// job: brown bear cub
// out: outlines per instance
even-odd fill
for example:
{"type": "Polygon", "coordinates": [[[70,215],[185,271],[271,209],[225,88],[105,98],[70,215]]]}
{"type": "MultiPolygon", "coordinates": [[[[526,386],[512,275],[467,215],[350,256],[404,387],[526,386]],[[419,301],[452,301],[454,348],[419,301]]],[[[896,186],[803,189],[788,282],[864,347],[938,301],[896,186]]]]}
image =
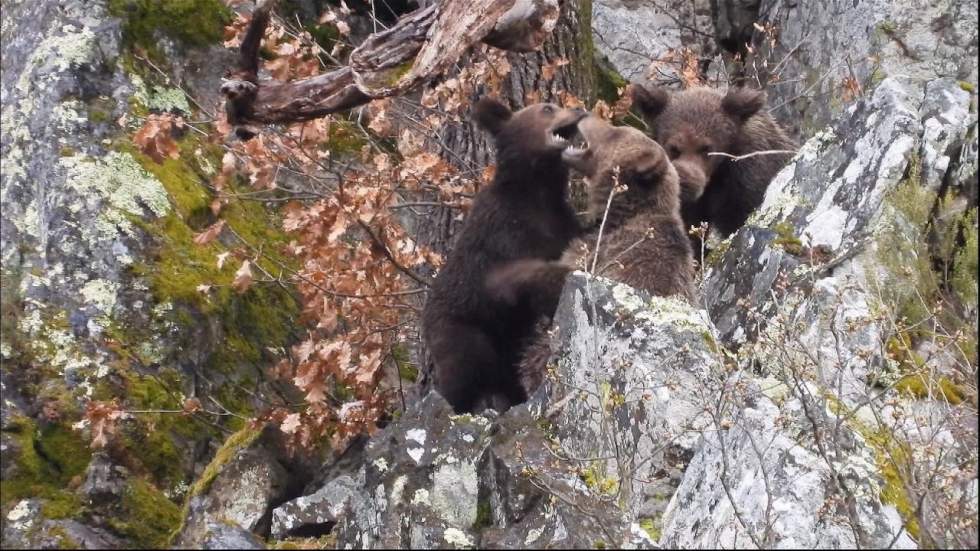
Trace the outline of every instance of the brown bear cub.
{"type": "Polygon", "coordinates": [[[433,359],[433,380],[436,390],[459,412],[470,412],[490,406],[501,411],[527,398],[515,371],[527,342],[533,336],[535,322],[543,316],[530,303],[508,304],[493,299],[484,286],[486,275],[494,269],[520,259],[558,260],[572,239],[582,232],[575,214],[568,202],[568,170],[562,162],[562,153],[577,132],[576,125],[587,113],[582,109],[566,109],[546,103],[529,106],[514,113],[496,100],[484,98],[474,106],[475,121],[494,136],[497,149],[497,167],[493,182],[478,193],[446,263],[431,288],[422,319],[424,339],[433,359]]]}
{"type": "Polygon", "coordinates": [[[797,146],[764,109],[765,97],[764,92],[743,88],[730,88],[726,93],[706,87],[697,87],[672,93],[663,89],[633,84],[632,89],[633,103],[651,128],[653,137],[667,152],[680,178],[682,209],[685,227],[697,226],[706,221],[726,237],[744,225],[751,212],[762,204],[769,182],[791,157],[792,153],[758,155],[738,160],[708,153],[726,153],[737,157],[755,152],[776,150],[795,151],[797,146]]]}
{"type": "Polygon", "coordinates": [[[658,296],[679,295],[689,300],[693,295],[694,262],[690,243],[681,219],[678,175],[661,146],[635,128],[613,126],[593,115],[579,123],[579,130],[587,143],[585,148],[570,147],[562,154],[565,164],[584,174],[588,187],[590,217],[597,222],[588,234],[573,242],[560,262],[535,259],[519,260],[494,270],[487,278],[487,287],[493,297],[510,304],[532,303],[536,311],[545,313],[538,323],[538,335],[528,349],[519,369],[522,386],[529,394],[539,386],[551,353],[545,332],[555,311],[567,274],[574,268],[591,268],[601,225],[602,233],[595,273],[616,280],[658,296]]]}

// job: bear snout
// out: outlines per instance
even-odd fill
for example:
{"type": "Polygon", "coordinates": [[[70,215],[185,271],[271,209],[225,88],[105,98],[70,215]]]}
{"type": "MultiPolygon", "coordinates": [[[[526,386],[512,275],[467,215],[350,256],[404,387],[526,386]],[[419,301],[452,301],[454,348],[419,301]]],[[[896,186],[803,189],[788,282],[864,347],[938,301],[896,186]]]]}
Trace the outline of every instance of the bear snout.
{"type": "Polygon", "coordinates": [[[693,202],[700,198],[704,191],[708,180],[704,170],[699,166],[693,163],[682,161],[674,161],[673,164],[678,175],[680,188],[681,202],[686,203],[693,202]]]}

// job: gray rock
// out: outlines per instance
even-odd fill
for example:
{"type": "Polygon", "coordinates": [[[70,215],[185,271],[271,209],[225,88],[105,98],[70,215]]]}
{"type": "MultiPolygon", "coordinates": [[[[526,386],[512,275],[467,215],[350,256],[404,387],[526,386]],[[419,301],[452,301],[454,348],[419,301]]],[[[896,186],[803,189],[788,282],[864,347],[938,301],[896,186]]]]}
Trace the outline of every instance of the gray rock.
{"type": "Polygon", "coordinates": [[[78,491],[93,505],[110,505],[122,499],[127,487],[128,471],[123,467],[114,464],[105,452],[94,453],[85,474],[85,479],[78,491]]]}
{"type": "Polygon", "coordinates": [[[569,277],[556,316],[555,368],[532,404],[540,411],[551,410],[555,434],[563,454],[581,458],[609,458],[588,464],[596,480],[616,487],[628,510],[637,517],[652,518],[660,514],[674,491],[707,421],[704,401],[712,397],[698,390],[710,388],[723,370],[708,315],[678,299],[653,297],[621,284],[598,280],[589,283],[587,274],[576,273],[569,277]]]}
{"type": "Polygon", "coordinates": [[[192,548],[204,545],[214,525],[227,525],[257,533],[268,533],[271,508],[287,496],[289,478],[287,470],[280,462],[275,451],[269,449],[271,431],[266,430],[261,437],[234,451],[232,456],[220,466],[218,474],[202,493],[191,496],[188,502],[188,512],[181,532],[175,539],[176,546],[183,548],[192,548]]]}
{"type": "Polygon", "coordinates": [[[747,547],[795,549],[808,548],[916,548],[894,507],[880,504],[877,492],[883,482],[877,471],[873,452],[858,435],[843,427],[816,402],[807,403],[794,397],[787,397],[777,382],[743,380],[739,377],[730,381],[731,401],[745,406],[731,412],[729,429],[707,432],[664,516],[663,545],[670,548],[724,548],[747,547]],[[846,510],[834,515],[820,512],[835,506],[846,510]],[[832,440],[821,448],[813,431],[817,430],[823,439],[832,440]]]}
{"type": "Polygon", "coordinates": [[[778,39],[770,66],[780,65],[780,83],[769,87],[770,97],[781,121],[797,128],[803,136],[809,136],[834,120],[844,108],[842,85],[847,78],[854,78],[866,95],[870,95],[877,83],[884,78],[893,77],[916,84],[943,77],[961,80],[977,86],[977,0],[945,0],[934,2],[907,2],[899,0],[833,0],[818,2],[801,2],[794,0],[762,0],[760,10],[761,20],[778,28],[778,39]]]}
{"type": "Polygon", "coordinates": [[[206,526],[206,530],[200,548],[209,550],[232,549],[266,549],[265,544],[253,534],[237,525],[220,522],[209,521],[206,526]]]}
{"type": "Polygon", "coordinates": [[[669,0],[650,2],[635,0],[595,0],[592,4],[592,18],[593,38],[597,51],[608,59],[614,68],[627,80],[643,80],[649,76],[665,82],[676,81],[677,70],[680,66],[679,50],[686,47],[691,49],[698,55],[711,57],[714,53],[711,2],[704,0],[685,1],[669,0]]]}
{"type": "Polygon", "coordinates": [[[431,392],[393,424],[367,442],[361,467],[357,472],[338,476],[317,491],[279,506],[273,513],[273,537],[314,536],[333,531],[339,548],[365,548],[572,547],[591,547],[600,543],[609,547],[650,547],[652,542],[611,497],[598,494],[582,482],[575,464],[557,461],[548,438],[527,408],[514,408],[502,417],[455,415],[441,396],[431,392]]]}
{"type": "Polygon", "coordinates": [[[776,283],[811,282],[814,276],[835,268],[844,272],[860,265],[852,259],[865,249],[872,233],[881,227],[885,196],[906,177],[912,159],[922,158],[927,182],[936,178],[928,175],[942,166],[951,166],[947,155],[932,154],[931,160],[923,151],[947,151],[955,144],[964,144],[968,125],[961,120],[970,96],[948,79],[930,82],[928,86],[908,86],[896,79],[886,79],[869,98],[853,106],[846,117],[807,141],[793,160],[772,180],[763,205],[749,219],[748,226],[735,235],[719,264],[711,268],[703,292],[708,309],[726,344],[736,346],[754,338],[759,325],[772,316],[770,294],[776,283]],[[810,265],[810,251],[830,262],[826,266],[810,265]],[[957,121],[941,131],[927,130],[941,120],[957,121]],[[932,99],[920,113],[926,91],[932,99]],[[946,99],[940,104],[937,95],[946,99]]]}
{"type": "Polygon", "coordinates": [[[2,542],[5,549],[29,548],[34,549],[106,549],[123,547],[124,542],[117,537],[102,529],[86,525],[71,519],[52,520],[44,518],[42,511],[42,500],[28,499],[16,503],[7,513],[3,520],[2,542]]]}

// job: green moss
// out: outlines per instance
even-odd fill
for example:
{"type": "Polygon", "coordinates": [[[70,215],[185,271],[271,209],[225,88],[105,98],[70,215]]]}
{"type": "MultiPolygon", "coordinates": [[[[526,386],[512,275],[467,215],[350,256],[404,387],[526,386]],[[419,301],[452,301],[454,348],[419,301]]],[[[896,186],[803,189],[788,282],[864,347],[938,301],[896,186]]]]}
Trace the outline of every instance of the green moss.
{"type": "Polygon", "coordinates": [[[91,458],[91,451],[89,446],[78,433],[70,428],[60,424],[52,424],[41,429],[36,443],[38,452],[44,457],[50,466],[57,474],[55,480],[61,484],[67,484],[72,478],[83,474],[88,466],[91,458]]]}
{"type": "Polygon", "coordinates": [[[80,549],[84,547],[71,538],[67,533],[62,526],[56,525],[48,525],[45,529],[46,536],[57,538],[57,549],[80,549]]]}
{"type": "Polygon", "coordinates": [[[933,380],[922,374],[913,374],[902,377],[895,385],[895,390],[921,399],[933,399],[940,396],[951,405],[958,405],[963,401],[966,393],[965,388],[944,377],[939,377],[933,380]]]}
{"type": "Polygon", "coordinates": [[[333,155],[342,154],[359,154],[362,148],[368,143],[367,140],[354,123],[347,121],[340,120],[331,122],[327,141],[323,148],[330,150],[333,155]]]}
{"type": "Polygon", "coordinates": [[[133,479],[126,490],[120,505],[120,515],[106,520],[111,528],[134,542],[138,548],[151,549],[165,548],[172,532],[179,526],[181,518],[181,510],[155,487],[141,479],[133,479]]]}
{"type": "Polygon", "coordinates": [[[887,36],[893,35],[897,30],[895,23],[889,20],[883,20],[877,24],[876,29],[887,36]]]}
{"type": "Polygon", "coordinates": [[[803,251],[803,245],[801,240],[795,236],[793,226],[786,222],[778,222],[771,228],[778,236],[774,239],[773,244],[782,248],[786,252],[795,256],[799,256],[803,251]]]}
{"type": "MultiPolygon", "coordinates": [[[[732,240],[730,238],[722,241],[714,248],[709,251],[704,260],[706,266],[714,266],[719,264],[724,257],[724,256],[730,248],[732,240]]],[[[700,251],[696,251],[696,254],[700,255],[700,251]]]]}
{"type": "Polygon", "coordinates": [[[399,376],[403,379],[414,383],[418,379],[419,370],[415,365],[411,363],[409,353],[407,347],[402,344],[397,344],[392,347],[391,352],[392,357],[395,362],[398,369],[399,376]]]}
{"type": "Polygon", "coordinates": [[[846,406],[833,396],[825,395],[828,409],[836,415],[845,419],[850,427],[863,437],[874,453],[876,466],[884,484],[880,491],[881,502],[893,505],[902,517],[906,529],[913,538],[918,538],[919,528],[912,499],[905,487],[902,471],[910,464],[910,450],[906,443],[898,441],[887,427],[876,429],[863,423],[846,406]]]}
{"type": "Polygon", "coordinates": [[[595,75],[596,92],[597,98],[605,101],[610,105],[619,100],[619,89],[626,87],[629,83],[625,78],[621,76],[607,59],[596,56],[594,59],[594,66],[593,70],[595,75]]]}
{"type": "Polygon", "coordinates": [[[701,336],[706,345],[711,352],[715,354],[719,354],[720,350],[714,337],[707,331],[703,331],[701,336]]]}
{"type": "Polygon", "coordinates": [[[81,515],[83,508],[82,501],[75,495],[67,491],[52,493],[47,496],[42,506],[41,511],[45,518],[51,519],[76,518],[81,515]]]}
{"type": "Polygon", "coordinates": [[[477,512],[476,519],[473,524],[472,529],[478,531],[490,526],[493,524],[492,513],[492,507],[488,498],[478,499],[477,508],[477,512]]]}
{"type": "MultiPolygon", "coordinates": [[[[959,226],[962,230],[961,238],[963,243],[958,248],[947,252],[947,257],[952,257],[952,268],[950,276],[950,285],[952,289],[964,302],[967,309],[976,309],[978,298],[978,272],[980,272],[980,263],[978,263],[978,208],[973,208],[966,212],[961,219],[959,226]]],[[[949,240],[955,244],[954,239],[949,240]]]]}
{"type": "Polygon", "coordinates": [[[862,425],[859,430],[875,451],[876,462],[880,473],[884,481],[880,496],[882,502],[894,505],[903,519],[906,529],[913,538],[918,538],[919,530],[918,522],[915,516],[915,507],[905,487],[900,469],[910,462],[910,453],[907,445],[896,441],[891,433],[885,428],[878,431],[872,431],[862,425]]]}
{"type": "MultiPolygon", "coordinates": [[[[180,144],[182,156],[159,164],[137,152],[136,157],[145,168],[160,180],[170,197],[174,208],[170,214],[143,226],[158,242],[152,261],[134,265],[134,271],[147,279],[157,302],[177,305],[170,314],[179,326],[198,325],[200,316],[216,317],[221,332],[220,345],[208,357],[209,367],[226,374],[238,373],[240,365],[257,364],[266,358],[266,348],[283,348],[291,342],[298,305],[292,293],[279,285],[257,283],[244,293],[237,293],[230,286],[240,261],[230,260],[221,270],[217,266],[217,255],[226,249],[218,240],[202,247],[193,242],[194,235],[216,221],[209,207],[212,197],[201,182],[208,178],[204,166],[220,166],[220,149],[215,150],[193,138],[185,138],[180,144]],[[211,287],[208,295],[198,291],[201,286],[211,287]],[[199,158],[198,151],[202,151],[205,158],[199,158]]],[[[259,202],[232,200],[220,212],[227,225],[226,234],[234,233],[272,259],[260,259],[259,264],[279,273],[276,263],[291,267],[291,261],[282,252],[287,240],[276,217],[259,202]]],[[[230,246],[241,246],[237,238],[230,238],[230,246]]],[[[230,184],[232,194],[239,188],[230,184]]]]}
{"type": "Polygon", "coordinates": [[[579,472],[580,479],[591,489],[599,494],[611,496],[617,494],[619,483],[616,478],[605,476],[598,463],[594,463],[593,465],[579,472]]]}
{"type": "Polygon", "coordinates": [[[294,549],[298,550],[307,549],[336,549],[337,537],[336,533],[332,533],[316,538],[288,538],[284,540],[271,541],[267,542],[268,549],[294,549]]]}
{"type": "Polygon", "coordinates": [[[965,91],[972,93],[974,92],[976,88],[974,84],[966,81],[960,80],[958,83],[959,87],[965,91]]]}
{"type": "Polygon", "coordinates": [[[638,522],[639,525],[653,541],[660,541],[662,527],[660,518],[640,518],[638,522]]]}
{"type": "Polygon", "coordinates": [[[162,32],[191,46],[201,46],[218,42],[222,36],[224,26],[231,20],[232,12],[219,0],[109,0],[108,7],[111,14],[123,19],[123,35],[126,43],[150,50],[156,50],[158,41],[155,32],[162,32]]]}
{"type": "Polygon", "coordinates": [[[188,499],[206,492],[220,472],[222,467],[240,451],[252,444],[262,433],[261,429],[246,427],[230,436],[216,453],[214,458],[205,469],[201,476],[194,484],[189,492],[188,499]]]}
{"type": "Polygon", "coordinates": [[[43,499],[42,510],[44,516],[51,519],[79,517],[83,509],[81,502],[74,494],[65,488],[72,479],[82,473],[87,466],[90,456],[89,449],[78,446],[80,439],[70,434],[68,428],[59,426],[49,427],[39,432],[34,422],[25,417],[17,417],[10,421],[6,432],[11,435],[16,443],[18,454],[12,458],[15,465],[12,475],[0,482],[0,502],[5,510],[10,504],[25,498],[39,498],[43,499]]]}

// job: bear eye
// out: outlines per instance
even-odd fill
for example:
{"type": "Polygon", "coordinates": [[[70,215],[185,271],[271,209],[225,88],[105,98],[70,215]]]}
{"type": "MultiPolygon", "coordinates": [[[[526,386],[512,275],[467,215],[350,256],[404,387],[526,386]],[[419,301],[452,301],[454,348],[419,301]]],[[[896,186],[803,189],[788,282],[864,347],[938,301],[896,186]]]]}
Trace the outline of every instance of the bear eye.
{"type": "Polygon", "coordinates": [[[670,159],[675,159],[679,157],[680,155],[680,151],[678,147],[672,145],[667,148],[668,155],[670,159]]]}
{"type": "Polygon", "coordinates": [[[542,111],[547,114],[550,114],[554,112],[554,107],[551,105],[547,105],[543,106],[542,111]]]}

